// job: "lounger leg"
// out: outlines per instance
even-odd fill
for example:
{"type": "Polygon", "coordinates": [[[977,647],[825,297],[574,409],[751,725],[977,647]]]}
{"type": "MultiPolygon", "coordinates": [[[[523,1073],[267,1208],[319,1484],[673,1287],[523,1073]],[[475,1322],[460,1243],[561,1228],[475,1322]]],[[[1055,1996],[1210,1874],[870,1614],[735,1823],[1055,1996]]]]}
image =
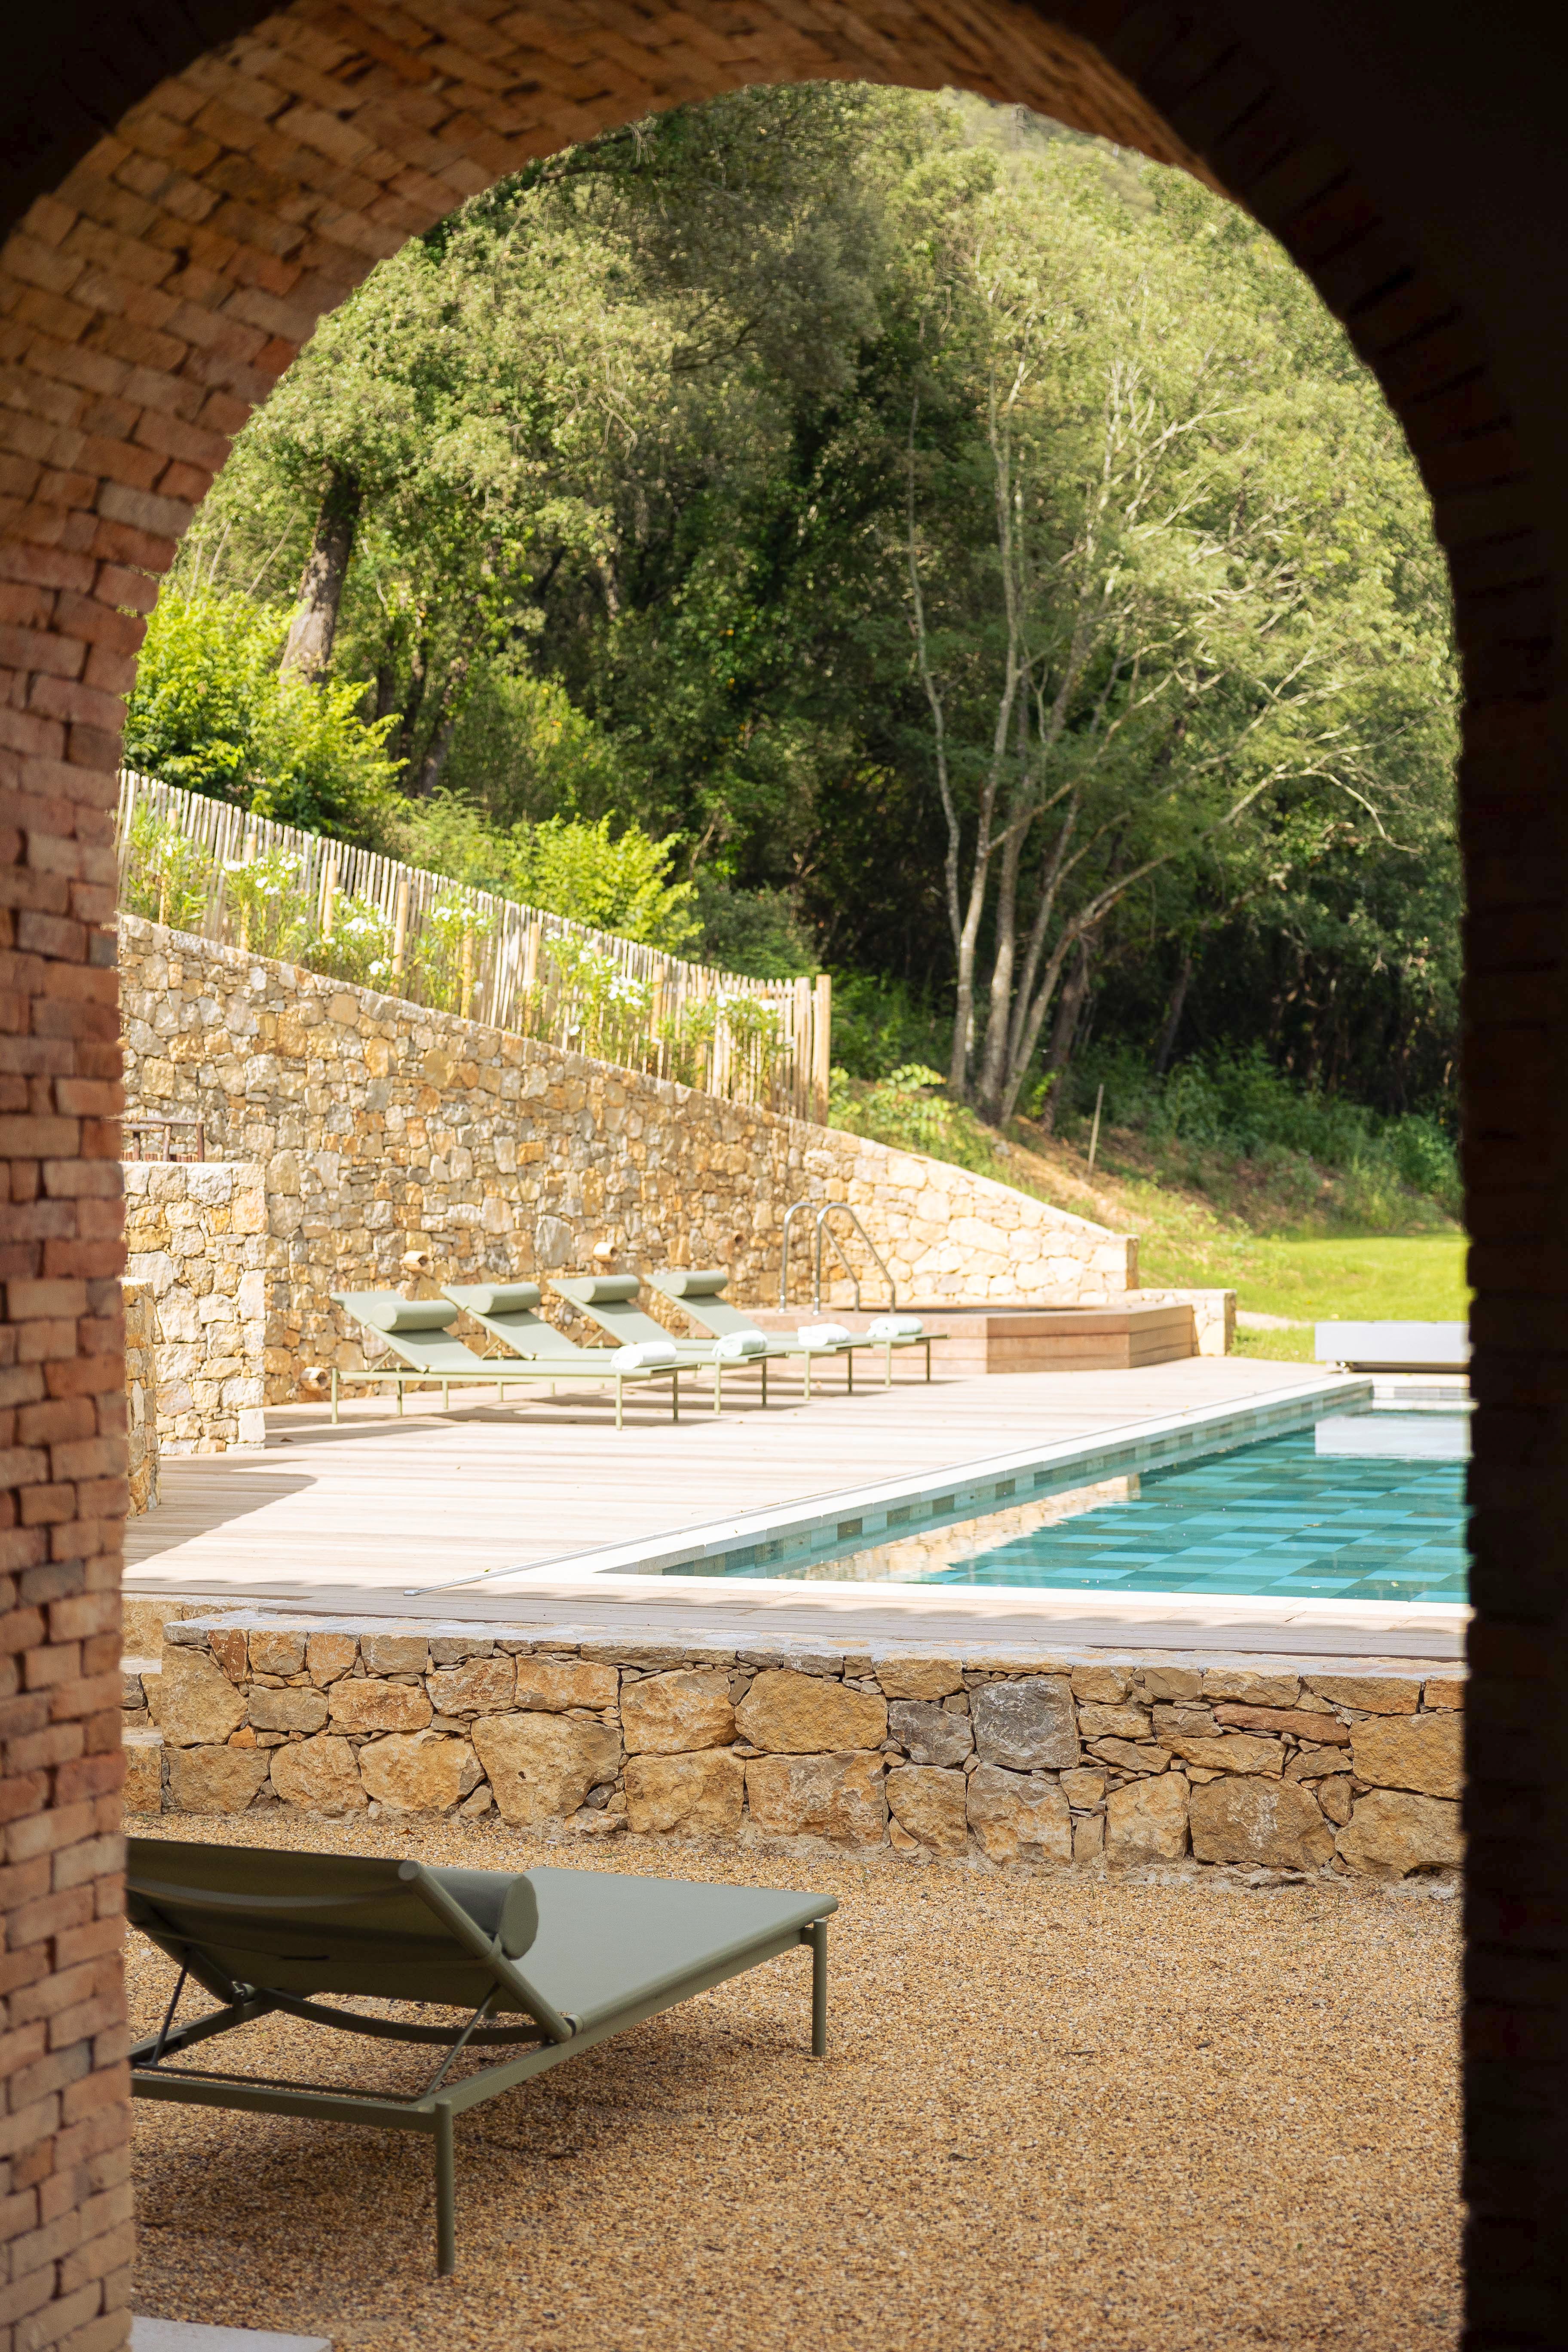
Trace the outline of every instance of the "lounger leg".
{"type": "Polygon", "coordinates": [[[336,1426],[339,1421],[339,1372],[334,1365],[331,1373],[331,1425],[336,1426]]]}
{"type": "Polygon", "coordinates": [[[889,1341],[886,1351],[885,1387],[890,1388],[891,1382],[892,1343],[889,1341]]]}
{"type": "Polygon", "coordinates": [[[761,1385],[762,1405],[765,1410],[768,1400],[768,1359],[764,1356],[762,1360],[761,1370],[761,1385]]]}
{"type": "Polygon", "coordinates": [[[814,2057],[825,2057],[826,2053],[827,2028],[827,1920],[824,1918],[812,1923],[809,1930],[813,1957],[812,2001],[812,2049],[814,2057]]]}
{"type": "Polygon", "coordinates": [[[618,1372],[616,1377],[615,1389],[615,1425],[618,1431],[623,1427],[623,1380],[618,1372]]]}
{"type": "Polygon", "coordinates": [[[397,1412],[400,1417],[405,1413],[405,1382],[400,1377],[396,1383],[397,1407],[397,1412]]]}
{"type": "Polygon", "coordinates": [[[672,1373],[672,1421],[678,1424],[679,1421],[679,1372],[672,1373]]]}
{"type": "Polygon", "coordinates": [[[853,1394],[854,1376],[854,1362],[855,1351],[852,1347],[846,1349],[847,1373],[847,1391],[853,1394]]]}
{"type": "Polygon", "coordinates": [[[439,2275],[449,2275],[455,2271],[455,2169],[452,2109],[444,2100],[435,2107],[435,2158],[437,2219],[437,2265],[439,2275]]]}
{"type": "Polygon", "coordinates": [[[929,1385],[931,1380],[931,1341],[929,1338],[925,1340],[924,1347],[926,1375],[926,1381],[929,1385]]]}
{"type": "Polygon", "coordinates": [[[714,1373],[712,1411],[715,1416],[720,1413],[721,1407],[721,1369],[715,1361],[714,1373]]]}
{"type": "Polygon", "coordinates": [[[449,1407],[449,1381],[444,1381],[442,1384],[443,1412],[447,1412],[449,1407]]]}

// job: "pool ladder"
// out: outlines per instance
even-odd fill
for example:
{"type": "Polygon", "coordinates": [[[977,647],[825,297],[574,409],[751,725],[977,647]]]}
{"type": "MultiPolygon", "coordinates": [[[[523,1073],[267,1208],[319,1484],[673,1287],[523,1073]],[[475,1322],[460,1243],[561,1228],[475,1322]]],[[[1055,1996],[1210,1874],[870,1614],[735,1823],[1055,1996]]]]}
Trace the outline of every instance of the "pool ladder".
{"type": "Polygon", "coordinates": [[[814,1228],[813,1288],[812,1311],[821,1312],[824,1238],[830,1242],[853,1287],[855,1309],[858,1311],[861,1306],[859,1279],[840,1239],[826,1222],[833,1213],[841,1213],[847,1216],[889,1286],[889,1308],[897,1308],[896,1284],[887,1265],[851,1204],[843,1201],[829,1201],[818,1206],[806,1199],[791,1205],[784,1219],[780,1296],[780,1309],[788,1307],[787,1295],[791,1226],[796,1215],[816,1208],[814,1228]]]}

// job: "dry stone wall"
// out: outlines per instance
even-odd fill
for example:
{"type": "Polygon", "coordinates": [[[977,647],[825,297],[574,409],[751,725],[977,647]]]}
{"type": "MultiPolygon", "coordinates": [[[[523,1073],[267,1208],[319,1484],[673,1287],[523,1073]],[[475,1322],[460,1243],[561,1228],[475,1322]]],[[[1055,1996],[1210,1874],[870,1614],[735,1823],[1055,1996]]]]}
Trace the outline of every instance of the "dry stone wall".
{"type": "MultiPolygon", "coordinates": [[[[858,1213],[907,1299],[1068,1303],[1119,1297],[1137,1284],[1137,1244],[998,1182],[852,1136],[721,1099],[121,916],[121,958],[130,1111],[198,1116],[210,1150],[234,1173],[157,1165],[130,1169],[132,1271],[157,1289],[165,1346],[165,1447],[244,1442],[239,1418],[294,1395],[303,1364],[359,1365],[362,1349],[329,1301],[333,1289],[405,1286],[406,1254],[428,1249],[441,1279],[531,1276],[578,1262],[602,1239],[637,1263],[729,1264],[739,1299],[776,1298],[784,1214],[793,1201],[846,1199],[858,1213]],[[247,1299],[265,1290],[260,1392],[252,1357],[211,1356],[211,1317],[230,1333],[253,1309],[224,1307],[236,1281],[247,1299]],[[193,1215],[207,1203],[218,1261],[209,1290],[195,1287],[193,1215]],[[221,1430],[195,1404],[197,1383],[216,1381],[226,1402],[221,1430]]],[[[1205,1347],[1223,1352],[1227,1330],[1223,1294],[1198,1294],[1205,1347]]]]}
{"type": "Polygon", "coordinates": [[[1199,1863],[1394,1879],[1459,1864],[1463,1684],[1452,1675],[1109,1660],[1090,1663],[972,1645],[935,1654],[786,1648],[775,1652],[624,1640],[523,1639],[503,1627],[300,1620],[238,1612],[164,1622],[161,1663],[128,1660],[124,1691],[131,1811],[207,1814],[281,1806],[318,1814],[461,1815],[563,1836],[650,1835],[830,1843],[994,1866],[1199,1863]]]}
{"type": "Polygon", "coordinates": [[[139,1516],[156,1507],[160,1500],[157,1346],[156,1313],[152,1291],[145,1284],[127,1283],[123,1286],[125,1330],[125,1385],[127,1421],[128,1517],[139,1516]]]}
{"type": "Polygon", "coordinates": [[[127,1162],[125,1169],[128,1272],[132,1281],[145,1289],[155,1311],[157,1345],[156,1436],[163,1454],[213,1453],[264,1442],[264,1389],[270,1244],[263,1170],[257,1163],[127,1162]]]}

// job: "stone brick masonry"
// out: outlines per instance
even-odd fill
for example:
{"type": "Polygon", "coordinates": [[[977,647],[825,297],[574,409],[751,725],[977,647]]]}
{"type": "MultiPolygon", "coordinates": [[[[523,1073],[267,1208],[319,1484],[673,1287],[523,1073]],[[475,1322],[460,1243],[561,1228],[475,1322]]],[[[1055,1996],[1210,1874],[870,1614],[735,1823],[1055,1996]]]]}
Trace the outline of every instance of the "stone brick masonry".
{"type": "MultiPolygon", "coordinates": [[[[602,1238],[637,1263],[729,1264],[739,1299],[775,1299],[784,1213],[795,1199],[844,1199],[856,1209],[907,1298],[1066,1303],[1119,1297],[1137,1283],[1136,1243],[989,1179],[864,1139],[616,1068],[530,1040],[123,917],[121,936],[128,1099],[132,1109],[199,1115],[217,1162],[128,1165],[130,1271],[156,1294],[163,1351],[161,1425],[165,1451],[256,1442],[258,1406],[295,1396],[302,1365],[362,1363],[361,1341],[329,1302],[332,1290],[407,1286],[407,1254],[427,1249],[441,1279],[530,1276],[577,1262],[602,1238]]],[[[1194,1301],[1204,1346],[1224,1352],[1228,1293],[1158,1293],[1194,1301]]]]}
{"type": "Polygon", "coordinates": [[[122,1289],[125,1318],[125,1382],[127,1423],[128,1516],[138,1516],[156,1507],[160,1498],[158,1402],[157,1323],[153,1291],[145,1285],[127,1281],[122,1289]]]}
{"type": "MultiPolygon", "coordinates": [[[[1337,1672],[1270,1664],[1068,1660],[973,1644],[936,1654],[785,1648],[773,1653],[554,1635],[523,1640],[504,1627],[361,1622],[239,1612],[163,1622],[161,1661],[128,1660],[124,1688],[132,1811],[226,1814],[278,1805],[331,1816],[374,1808],[392,1816],[459,1812],[562,1835],[647,1834],[793,1843],[803,1839],[993,1866],[1194,1862],[1395,1878],[1459,1864],[1463,1683],[1408,1670],[1337,1672]]],[[[147,1639],[160,1607],[145,1602],[147,1639]]]]}
{"type": "Polygon", "coordinates": [[[244,1163],[129,1162],[125,1167],[128,1270],[134,1283],[145,1291],[155,1315],[157,1439],[169,1454],[214,1452],[264,1443],[264,1365],[267,1306],[268,1213],[260,1167],[244,1163]]]}

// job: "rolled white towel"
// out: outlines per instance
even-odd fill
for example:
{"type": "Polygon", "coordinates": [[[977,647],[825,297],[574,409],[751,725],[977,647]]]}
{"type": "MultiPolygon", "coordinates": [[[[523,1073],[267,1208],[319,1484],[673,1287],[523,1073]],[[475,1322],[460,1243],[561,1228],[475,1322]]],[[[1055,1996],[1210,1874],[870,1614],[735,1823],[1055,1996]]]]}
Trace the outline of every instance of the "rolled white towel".
{"type": "Polygon", "coordinates": [[[798,1341],[810,1348],[835,1348],[850,1341],[854,1335],[845,1327],[836,1322],[823,1322],[799,1328],[795,1335],[798,1341]]]}
{"type": "Polygon", "coordinates": [[[923,1337],[923,1325],[920,1318],[910,1315],[890,1315],[875,1320],[869,1325],[867,1336],[872,1340],[886,1341],[923,1337]]]}
{"type": "Polygon", "coordinates": [[[626,1371],[671,1366],[679,1362],[679,1352],[671,1340],[646,1340],[621,1346],[611,1353],[611,1364],[618,1370],[626,1371]]]}
{"type": "Polygon", "coordinates": [[[737,1330],[724,1336],[715,1342],[712,1350],[713,1360],[721,1362],[757,1357],[767,1352],[768,1343],[765,1334],[759,1330],[737,1330]]]}

